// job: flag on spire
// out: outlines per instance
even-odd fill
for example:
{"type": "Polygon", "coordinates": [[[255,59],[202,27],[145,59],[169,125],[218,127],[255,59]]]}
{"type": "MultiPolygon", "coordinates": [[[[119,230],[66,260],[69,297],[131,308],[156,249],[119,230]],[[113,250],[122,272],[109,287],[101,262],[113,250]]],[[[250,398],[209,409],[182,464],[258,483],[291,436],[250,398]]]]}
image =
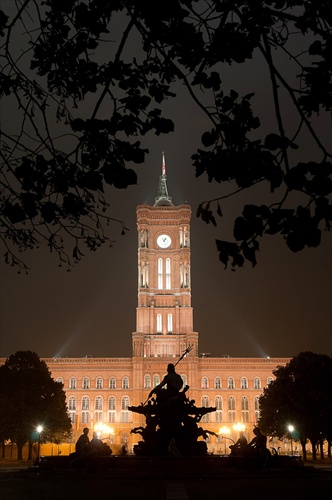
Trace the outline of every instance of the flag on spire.
{"type": "Polygon", "coordinates": [[[163,151],[162,154],[162,175],[165,176],[166,174],[166,169],[165,156],[163,151]]]}
{"type": "Polygon", "coordinates": [[[154,206],[166,206],[173,205],[172,200],[172,198],[168,195],[167,184],[166,168],[165,157],[164,152],[162,152],[162,173],[159,179],[159,183],[157,197],[155,198],[155,202],[154,206]]]}

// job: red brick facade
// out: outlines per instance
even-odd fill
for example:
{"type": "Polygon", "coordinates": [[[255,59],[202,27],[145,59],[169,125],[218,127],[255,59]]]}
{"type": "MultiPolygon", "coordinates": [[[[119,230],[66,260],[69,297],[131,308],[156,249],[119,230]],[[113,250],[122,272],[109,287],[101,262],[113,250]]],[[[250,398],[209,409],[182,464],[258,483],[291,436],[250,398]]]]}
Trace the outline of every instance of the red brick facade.
{"type": "MultiPolygon", "coordinates": [[[[201,424],[204,428],[233,439],[238,437],[237,423],[242,423],[250,440],[259,412],[258,396],[273,377],[272,372],[277,366],[285,364],[289,359],[257,358],[199,357],[198,333],[193,331],[193,311],[191,305],[190,229],[191,208],[187,205],[174,206],[167,194],[165,171],[161,177],[161,193],[154,206],[141,205],[137,207],[138,253],[138,300],[136,320],[136,331],[132,334],[133,358],[61,358],[45,359],[54,379],[63,381],[68,407],[73,423],[73,439],[76,440],[83,427],[87,426],[92,429],[105,423],[102,437],[117,445],[128,443],[129,449],[141,438],[130,434],[132,428],[145,423],[142,416],[128,411],[128,406],[136,406],[147,400],[151,388],[158,384],[165,374],[168,362],[176,362],[187,347],[192,346],[190,353],[177,365],[177,371],[189,386],[188,397],[196,401],[196,406],[216,406],[217,411],[205,416],[201,424]]],[[[229,449],[224,440],[211,436],[209,450],[219,453],[229,449]]]]}

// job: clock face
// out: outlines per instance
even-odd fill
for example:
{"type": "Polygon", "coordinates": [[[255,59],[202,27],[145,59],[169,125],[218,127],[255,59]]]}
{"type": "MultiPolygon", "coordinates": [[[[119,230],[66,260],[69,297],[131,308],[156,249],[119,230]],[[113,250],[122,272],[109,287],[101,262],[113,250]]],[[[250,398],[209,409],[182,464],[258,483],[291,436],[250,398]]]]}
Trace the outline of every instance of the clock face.
{"type": "Polygon", "coordinates": [[[168,248],[171,244],[171,238],[167,235],[163,235],[165,234],[161,235],[157,238],[157,243],[160,248],[168,248]]]}

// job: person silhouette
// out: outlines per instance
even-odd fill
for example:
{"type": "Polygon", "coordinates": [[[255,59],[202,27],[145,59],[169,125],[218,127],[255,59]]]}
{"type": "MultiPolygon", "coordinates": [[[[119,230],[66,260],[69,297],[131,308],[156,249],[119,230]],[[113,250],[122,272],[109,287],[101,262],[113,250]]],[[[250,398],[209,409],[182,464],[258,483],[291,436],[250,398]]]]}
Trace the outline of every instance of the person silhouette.
{"type": "Polygon", "coordinates": [[[81,435],[77,441],[75,446],[75,450],[78,455],[83,455],[86,453],[88,445],[89,445],[90,441],[88,436],[89,432],[89,428],[85,427],[83,430],[83,434],[81,435]]]}
{"type": "Polygon", "coordinates": [[[231,454],[241,455],[245,448],[247,444],[247,440],[245,436],[243,431],[240,431],[238,440],[232,445],[228,446],[231,450],[231,454]]]}

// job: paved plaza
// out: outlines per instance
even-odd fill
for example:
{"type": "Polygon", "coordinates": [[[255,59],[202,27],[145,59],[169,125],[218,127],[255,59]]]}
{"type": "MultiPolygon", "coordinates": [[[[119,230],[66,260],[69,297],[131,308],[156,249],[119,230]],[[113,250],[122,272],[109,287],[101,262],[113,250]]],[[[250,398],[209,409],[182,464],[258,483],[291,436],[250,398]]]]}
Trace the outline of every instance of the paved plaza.
{"type": "Polygon", "coordinates": [[[126,499],[145,500],[194,500],[217,499],[238,500],[242,499],[269,500],[314,500],[318,498],[327,498],[327,494],[332,491],[332,465],[330,461],[319,462],[314,466],[310,464],[295,470],[274,469],[252,470],[222,469],[219,475],[214,474],[210,476],[206,473],[193,477],[187,469],[184,459],[183,468],[183,477],[178,474],[174,477],[163,470],[150,476],[148,469],[141,478],[136,476],[135,471],[131,468],[119,474],[116,470],[87,472],[83,470],[73,471],[55,470],[42,472],[23,464],[0,464],[0,498],[4,500],[99,500],[103,499],[122,500],[126,499]]]}

